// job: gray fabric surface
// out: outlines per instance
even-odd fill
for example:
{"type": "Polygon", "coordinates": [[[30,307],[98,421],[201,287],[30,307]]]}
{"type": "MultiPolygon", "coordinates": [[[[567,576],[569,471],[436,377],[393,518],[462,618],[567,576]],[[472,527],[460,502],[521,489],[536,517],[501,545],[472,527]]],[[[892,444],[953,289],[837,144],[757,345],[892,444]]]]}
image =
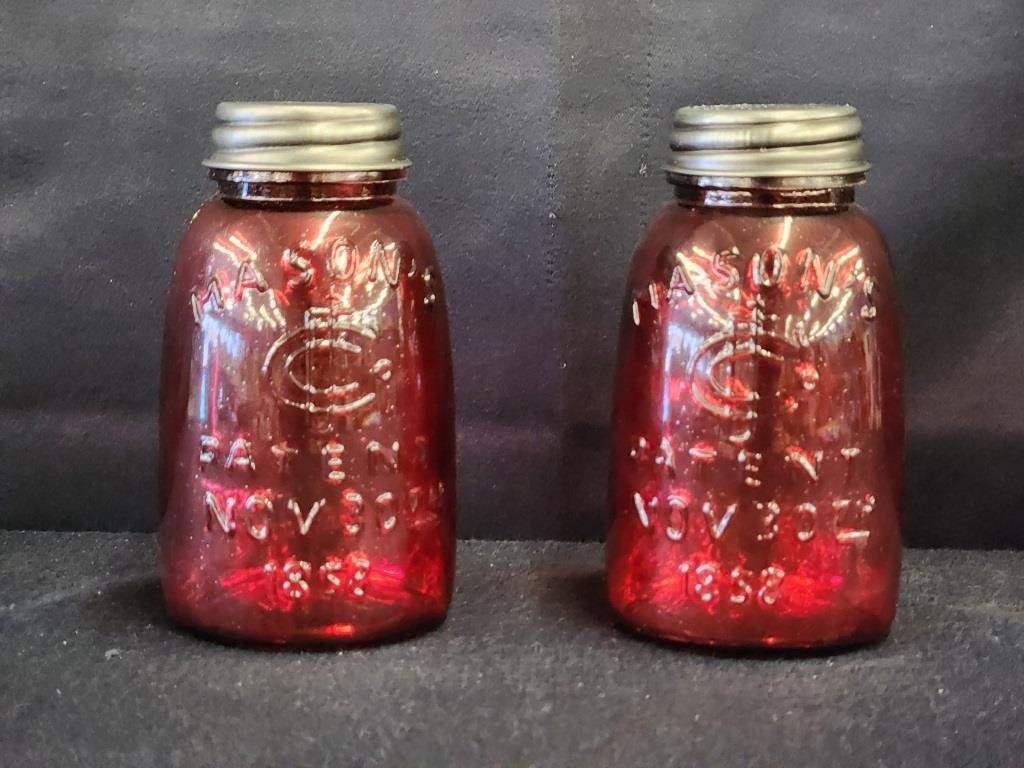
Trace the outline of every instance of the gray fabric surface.
{"type": "Polygon", "coordinates": [[[115,530],[152,528],[159,331],[173,248],[190,214],[211,189],[200,167],[218,99],[390,100],[402,107],[412,168],[403,192],[421,209],[436,239],[451,304],[459,425],[460,472],[461,534],[484,538],[596,538],[603,530],[611,372],[628,256],[646,218],[670,193],[661,176],[671,109],[682,103],[745,101],[850,101],[862,110],[873,173],[860,198],[876,213],[891,242],[906,307],[909,397],[908,536],[921,545],[1024,547],[1017,464],[1024,447],[1024,409],[1018,392],[1024,348],[1021,190],[1024,186],[1023,3],[1019,0],[892,0],[874,4],[826,0],[700,0],[628,3],[611,0],[310,1],[4,0],[0,11],[0,526],[115,530]]]}
{"type": "Polygon", "coordinates": [[[0,533],[0,765],[16,768],[63,765],[105,766],[523,766],[923,766],[1020,766],[1024,757],[1024,581],[1024,554],[910,551],[898,624],[890,638],[880,645],[831,656],[720,655],[653,643],[614,628],[601,598],[600,547],[590,544],[467,542],[461,546],[456,598],[447,624],[433,633],[395,645],[337,652],[291,653],[234,648],[205,641],[168,625],[161,611],[149,537],[135,534],[0,533]]]}

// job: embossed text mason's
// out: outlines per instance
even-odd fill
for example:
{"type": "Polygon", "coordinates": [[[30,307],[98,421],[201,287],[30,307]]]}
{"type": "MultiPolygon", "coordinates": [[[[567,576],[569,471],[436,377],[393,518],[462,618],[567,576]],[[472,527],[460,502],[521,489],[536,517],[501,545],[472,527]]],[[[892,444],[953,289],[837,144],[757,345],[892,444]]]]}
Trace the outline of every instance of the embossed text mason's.
{"type": "Polygon", "coordinates": [[[853,107],[813,105],[741,105],[685,108],[676,111],[668,176],[676,197],[653,218],[634,255],[622,321],[615,406],[610,528],[607,555],[609,597],[620,618],[640,631],[670,639],[722,645],[808,647],[875,640],[887,634],[895,612],[901,553],[899,517],[903,456],[902,363],[895,287],[884,240],[869,215],[853,203],[854,189],[865,177],[859,118],[853,107]]]}
{"type": "Polygon", "coordinates": [[[214,154],[205,164],[221,190],[193,218],[179,248],[167,309],[162,383],[160,552],[163,589],[170,614],[195,628],[224,637],[268,643],[345,643],[384,638],[439,622],[446,613],[452,591],[454,547],[454,451],[451,365],[444,298],[431,240],[415,210],[395,194],[406,167],[397,109],[378,104],[224,103],[218,107],[214,154]]]}

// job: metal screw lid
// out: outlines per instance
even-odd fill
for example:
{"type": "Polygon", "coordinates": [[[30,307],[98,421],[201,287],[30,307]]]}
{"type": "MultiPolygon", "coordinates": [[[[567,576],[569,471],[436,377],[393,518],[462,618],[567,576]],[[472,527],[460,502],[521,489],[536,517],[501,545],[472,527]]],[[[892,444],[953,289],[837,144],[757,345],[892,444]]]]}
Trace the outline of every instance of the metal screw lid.
{"type": "Polygon", "coordinates": [[[216,109],[216,116],[222,123],[213,129],[214,152],[202,165],[212,168],[231,170],[318,172],[382,171],[402,169],[411,165],[402,148],[400,115],[396,107],[389,104],[358,103],[274,102],[221,102],[216,109]]]}
{"type": "Polygon", "coordinates": [[[780,179],[838,177],[861,177],[870,167],[864,158],[861,136],[862,123],[854,107],[847,105],[822,105],[743,104],[737,105],[688,106],[675,110],[671,137],[672,159],[665,167],[670,176],[707,177],[722,179],[733,186],[751,186],[766,178],[780,179]]]}

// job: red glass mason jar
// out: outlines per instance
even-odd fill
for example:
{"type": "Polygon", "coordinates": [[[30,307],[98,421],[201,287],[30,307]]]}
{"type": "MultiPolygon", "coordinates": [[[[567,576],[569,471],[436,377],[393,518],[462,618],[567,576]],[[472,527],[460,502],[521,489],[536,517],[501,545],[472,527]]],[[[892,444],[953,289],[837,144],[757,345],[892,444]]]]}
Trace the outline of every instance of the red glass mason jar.
{"type": "Polygon", "coordinates": [[[370,104],[226,103],[219,105],[214,154],[206,163],[220,191],[195,214],[179,248],[167,308],[162,377],[160,555],[163,590],[170,615],[198,630],[227,638],[271,644],[356,643],[404,634],[442,621],[452,593],[454,558],[454,449],[451,363],[444,294],[430,237],[415,209],[395,194],[408,165],[401,148],[399,115],[394,106],[370,104]]]}
{"type": "Polygon", "coordinates": [[[676,111],[668,176],[676,195],[650,222],[633,257],[621,332],[616,388],[607,567],[609,601],[624,622],[641,632],[673,640],[729,646],[815,647],[871,641],[885,636],[895,615],[901,555],[899,511],[903,457],[902,360],[895,286],[884,239],[869,215],[852,201],[865,173],[858,114],[849,106],[740,105],[684,108],[676,111]]]}

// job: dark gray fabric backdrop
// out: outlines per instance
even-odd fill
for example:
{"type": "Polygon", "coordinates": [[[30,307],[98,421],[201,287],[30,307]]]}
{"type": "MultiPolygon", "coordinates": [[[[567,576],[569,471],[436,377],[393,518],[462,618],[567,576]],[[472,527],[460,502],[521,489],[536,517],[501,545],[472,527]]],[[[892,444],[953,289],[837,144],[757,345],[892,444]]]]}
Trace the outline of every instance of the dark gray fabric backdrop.
{"type": "Polygon", "coordinates": [[[851,2],[748,0],[628,3],[605,0],[298,2],[4,0],[0,19],[0,527],[146,529],[153,527],[156,393],[164,292],[175,242],[193,209],[212,191],[200,167],[215,104],[220,99],[383,100],[401,106],[414,165],[404,191],[420,208],[433,231],[446,275],[453,329],[459,420],[461,533],[468,536],[590,538],[602,532],[611,367],[626,263],[645,218],[670,193],[660,174],[670,110],[679,103],[745,101],[849,101],[862,109],[874,171],[861,196],[889,234],[904,297],[909,375],[908,540],[917,545],[1024,546],[1024,412],[1019,393],[1024,345],[1024,220],[1019,199],[1024,189],[1024,4],[1017,0],[851,2]]]}

